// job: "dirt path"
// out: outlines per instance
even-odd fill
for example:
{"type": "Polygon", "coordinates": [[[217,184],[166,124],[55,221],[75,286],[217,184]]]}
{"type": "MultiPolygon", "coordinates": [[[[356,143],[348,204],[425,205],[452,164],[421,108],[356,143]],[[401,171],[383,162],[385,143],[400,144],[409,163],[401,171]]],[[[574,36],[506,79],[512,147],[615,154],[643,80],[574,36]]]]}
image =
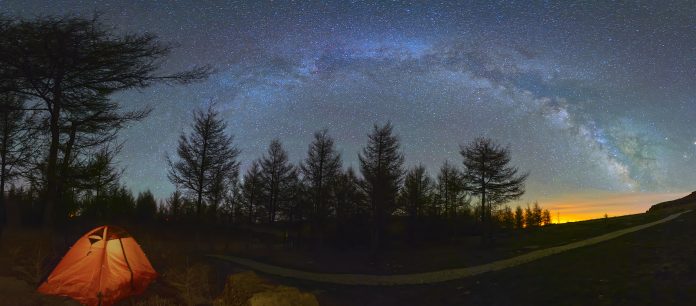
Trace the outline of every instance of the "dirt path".
{"type": "Polygon", "coordinates": [[[448,281],[512,267],[533,261],[548,256],[574,249],[595,244],[609,240],[650,227],[672,220],[691,210],[679,212],[660,220],[612,232],[591,238],[563,245],[535,251],[522,255],[475,266],[421,273],[392,275],[341,274],[319,273],[296,270],[261,263],[251,260],[232,256],[214,255],[209,255],[209,257],[215,258],[245,266],[260,272],[273,275],[312,281],[348,285],[369,285],[367,286],[426,284],[448,281]]]}

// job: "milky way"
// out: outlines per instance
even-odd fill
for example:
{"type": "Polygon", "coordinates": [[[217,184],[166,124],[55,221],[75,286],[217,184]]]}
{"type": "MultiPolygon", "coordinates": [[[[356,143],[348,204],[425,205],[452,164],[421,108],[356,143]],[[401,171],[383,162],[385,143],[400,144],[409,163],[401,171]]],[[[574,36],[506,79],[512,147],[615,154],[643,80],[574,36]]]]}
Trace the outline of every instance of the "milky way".
{"type": "Polygon", "coordinates": [[[151,189],[160,197],[174,190],[166,178],[164,153],[174,151],[178,134],[187,129],[192,110],[212,103],[221,110],[240,149],[243,166],[261,155],[272,138],[280,138],[295,162],[303,158],[314,131],[326,127],[336,139],[346,166],[357,167],[357,154],[373,124],[391,120],[401,138],[408,165],[425,164],[433,175],[444,159],[459,163],[458,146],[478,136],[487,136],[511,147],[514,164],[531,173],[526,200],[562,193],[598,190],[605,192],[681,192],[695,189],[696,180],[696,4],[689,1],[670,2],[659,1],[636,4],[572,4],[568,1],[545,1],[534,4],[501,2],[418,4],[403,2],[338,1],[321,4],[203,1],[106,1],[0,1],[0,10],[8,15],[25,17],[69,13],[88,17],[99,10],[107,24],[122,32],[151,32],[178,46],[162,68],[171,71],[210,63],[218,71],[204,83],[181,87],[158,86],[113,96],[128,109],[150,104],[156,110],[150,117],[120,133],[125,146],[118,160],[126,169],[123,182],[135,190],[151,189]]]}

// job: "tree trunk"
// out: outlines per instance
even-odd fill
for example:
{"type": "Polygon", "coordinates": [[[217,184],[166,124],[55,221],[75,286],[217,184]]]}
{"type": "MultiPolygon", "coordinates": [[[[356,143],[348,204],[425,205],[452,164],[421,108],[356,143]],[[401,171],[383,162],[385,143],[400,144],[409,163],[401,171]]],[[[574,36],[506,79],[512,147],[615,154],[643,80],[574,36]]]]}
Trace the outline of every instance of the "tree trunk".
{"type": "Polygon", "coordinates": [[[485,156],[481,156],[481,165],[483,169],[480,182],[481,186],[481,206],[482,226],[483,224],[482,233],[482,240],[484,244],[488,244],[489,227],[488,229],[489,224],[487,216],[487,211],[488,209],[486,203],[486,175],[485,166],[486,168],[485,160],[485,156]]]}
{"type": "Polygon", "coordinates": [[[72,153],[76,138],[76,132],[77,128],[74,124],[70,126],[69,135],[68,141],[66,143],[61,166],[59,174],[63,179],[56,182],[56,192],[58,200],[63,198],[65,178],[69,176],[70,160],[72,157],[72,153]]]}
{"type": "Polygon", "coordinates": [[[51,228],[53,225],[53,211],[56,204],[59,201],[58,196],[57,166],[58,152],[60,140],[60,126],[59,122],[61,107],[60,95],[56,93],[50,113],[50,142],[46,173],[46,194],[44,212],[44,228],[51,228]]]}
{"type": "Polygon", "coordinates": [[[0,243],[2,240],[2,233],[7,221],[6,197],[5,194],[6,158],[6,152],[7,151],[3,150],[2,162],[0,166],[0,243]]]}
{"type": "Polygon", "coordinates": [[[5,126],[3,131],[2,148],[0,159],[0,240],[2,237],[2,232],[6,224],[7,220],[7,214],[6,203],[5,190],[7,159],[8,144],[9,132],[9,127],[8,118],[9,114],[6,112],[3,113],[5,126]]]}
{"type": "Polygon", "coordinates": [[[200,223],[201,218],[202,202],[202,191],[199,191],[197,195],[196,208],[197,212],[196,213],[197,215],[197,219],[200,223]]]}

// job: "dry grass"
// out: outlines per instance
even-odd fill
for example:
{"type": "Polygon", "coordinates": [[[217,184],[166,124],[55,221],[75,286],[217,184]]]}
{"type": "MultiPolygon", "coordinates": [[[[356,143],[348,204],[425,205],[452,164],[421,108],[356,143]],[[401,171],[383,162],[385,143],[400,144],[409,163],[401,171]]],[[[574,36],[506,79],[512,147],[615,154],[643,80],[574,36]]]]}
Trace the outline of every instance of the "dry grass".
{"type": "Polygon", "coordinates": [[[214,306],[277,306],[281,305],[286,306],[319,306],[315,296],[309,293],[304,293],[295,288],[283,286],[277,286],[270,284],[262,279],[254,272],[249,271],[230,275],[222,293],[213,303],[214,306]]]}
{"type": "MultiPolygon", "coordinates": [[[[242,244],[236,239],[201,235],[201,240],[194,239],[196,234],[178,236],[160,229],[134,228],[132,233],[155,268],[162,276],[141,296],[132,297],[116,304],[122,306],[207,305],[225,306],[232,305],[252,305],[250,301],[254,297],[253,305],[274,305],[284,300],[300,301],[300,305],[314,305],[315,297],[308,293],[302,293],[294,288],[272,285],[251,272],[241,273],[230,276],[222,292],[215,290],[216,286],[211,267],[200,257],[195,255],[212,251],[222,252],[241,248],[242,244]]],[[[34,306],[51,305],[78,305],[68,298],[41,295],[35,290],[41,280],[62,256],[53,251],[51,237],[41,230],[21,229],[4,231],[0,247],[0,305],[34,306]]]]}
{"type": "Polygon", "coordinates": [[[163,275],[165,282],[178,290],[180,296],[186,305],[196,305],[210,303],[211,299],[211,292],[209,283],[210,271],[210,267],[206,265],[198,263],[192,265],[191,266],[187,259],[185,263],[182,267],[175,267],[168,270],[163,275]]]}
{"type": "Polygon", "coordinates": [[[234,274],[229,277],[222,293],[219,298],[215,300],[214,305],[217,306],[243,306],[247,305],[247,301],[255,294],[262,291],[270,289],[271,286],[262,281],[253,271],[234,274]]]}
{"type": "Polygon", "coordinates": [[[149,297],[148,297],[138,301],[134,304],[137,306],[167,306],[178,305],[174,300],[170,299],[164,298],[158,295],[154,295],[149,297]]]}
{"type": "Polygon", "coordinates": [[[55,256],[54,252],[51,249],[47,238],[46,240],[39,230],[31,230],[27,231],[21,230],[14,229],[6,231],[3,235],[1,244],[3,247],[0,251],[0,261],[6,264],[5,268],[0,268],[0,275],[11,276],[22,280],[34,287],[38,285],[42,278],[48,271],[49,267],[47,266],[49,259],[55,256]]]}
{"type": "Polygon", "coordinates": [[[20,248],[16,252],[16,254],[24,254],[23,256],[13,259],[12,270],[18,274],[19,278],[34,286],[38,286],[47,269],[46,265],[46,261],[49,256],[49,252],[39,244],[32,249],[32,248],[25,252],[20,248]]]}

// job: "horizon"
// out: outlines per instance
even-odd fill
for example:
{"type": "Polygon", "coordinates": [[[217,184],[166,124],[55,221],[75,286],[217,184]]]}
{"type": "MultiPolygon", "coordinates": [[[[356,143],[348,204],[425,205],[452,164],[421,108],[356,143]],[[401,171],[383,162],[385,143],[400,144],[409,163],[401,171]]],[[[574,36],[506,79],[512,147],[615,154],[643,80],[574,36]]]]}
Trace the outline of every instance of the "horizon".
{"type": "Polygon", "coordinates": [[[392,122],[401,140],[407,167],[423,163],[432,177],[445,159],[461,168],[459,146],[483,135],[510,147],[513,165],[531,173],[523,199],[510,203],[511,207],[537,201],[566,221],[638,213],[659,202],[675,199],[695,190],[696,135],[692,123],[696,108],[696,58],[690,55],[696,50],[696,32],[688,18],[696,13],[694,6],[677,3],[566,5],[561,2],[533,5],[500,2],[470,5],[450,3],[428,6],[392,3],[273,4],[250,2],[167,4],[117,0],[106,5],[69,1],[3,1],[0,12],[10,16],[65,15],[89,16],[100,10],[106,24],[120,31],[151,32],[177,45],[162,69],[168,71],[209,63],[218,71],[202,84],[177,87],[159,85],[114,96],[127,110],[150,105],[154,113],[120,133],[124,146],[117,159],[125,171],[122,182],[135,193],[149,189],[161,200],[175,189],[166,176],[164,153],[175,154],[177,135],[188,130],[193,110],[214,103],[227,122],[241,153],[242,170],[264,153],[271,139],[280,138],[294,165],[305,157],[313,132],[328,127],[346,166],[357,168],[357,155],[374,123],[392,122]]]}

